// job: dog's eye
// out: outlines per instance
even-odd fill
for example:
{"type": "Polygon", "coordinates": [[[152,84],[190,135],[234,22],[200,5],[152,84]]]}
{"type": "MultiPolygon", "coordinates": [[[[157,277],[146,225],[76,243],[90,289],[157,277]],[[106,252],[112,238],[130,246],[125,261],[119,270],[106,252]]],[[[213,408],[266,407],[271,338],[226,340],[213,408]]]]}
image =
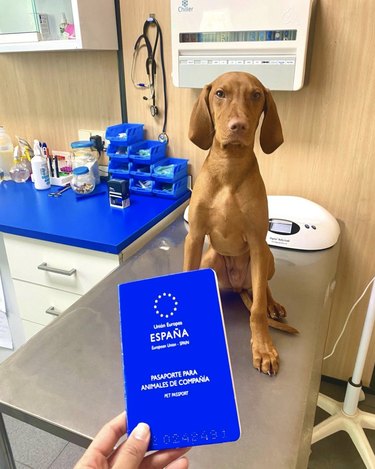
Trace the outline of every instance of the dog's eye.
{"type": "Polygon", "coordinates": [[[215,95],[219,98],[224,98],[225,96],[225,94],[223,90],[220,89],[216,91],[215,95]]]}
{"type": "Polygon", "coordinates": [[[260,99],[260,98],[262,95],[260,91],[254,91],[251,96],[251,97],[253,100],[257,100],[260,99]]]}

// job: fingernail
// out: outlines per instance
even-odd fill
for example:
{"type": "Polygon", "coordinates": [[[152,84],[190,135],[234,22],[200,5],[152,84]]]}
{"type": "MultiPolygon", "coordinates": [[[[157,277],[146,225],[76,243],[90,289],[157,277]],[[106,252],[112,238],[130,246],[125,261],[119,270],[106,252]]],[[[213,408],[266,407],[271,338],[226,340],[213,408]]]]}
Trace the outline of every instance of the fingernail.
{"type": "Polygon", "coordinates": [[[134,432],[134,437],[139,440],[145,440],[149,435],[150,430],[149,426],[145,423],[140,423],[135,427],[134,432]]]}

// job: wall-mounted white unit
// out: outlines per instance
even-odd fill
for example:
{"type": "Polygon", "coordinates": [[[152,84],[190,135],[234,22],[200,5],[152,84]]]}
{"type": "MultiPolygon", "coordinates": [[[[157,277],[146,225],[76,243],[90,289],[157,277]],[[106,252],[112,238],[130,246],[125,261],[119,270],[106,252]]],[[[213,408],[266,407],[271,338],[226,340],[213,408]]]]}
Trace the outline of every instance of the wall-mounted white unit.
{"type": "Polygon", "coordinates": [[[311,13],[314,0],[175,0],[171,0],[172,67],[173,83],[178,87],[201,88],[219,75],[228,71],[245,71],[258,77],[263,84],[272,90],[297,90],[303,87],[311,13]]]}

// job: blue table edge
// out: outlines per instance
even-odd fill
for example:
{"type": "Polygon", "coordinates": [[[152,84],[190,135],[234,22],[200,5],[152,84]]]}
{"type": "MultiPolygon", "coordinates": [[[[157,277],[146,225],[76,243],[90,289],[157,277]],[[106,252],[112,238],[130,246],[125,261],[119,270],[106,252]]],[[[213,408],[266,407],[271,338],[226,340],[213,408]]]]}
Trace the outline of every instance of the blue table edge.
{"type": "Polygon", "coordinates": [[[170,205],[147,223],[142,226],[118,244],[110,245],[103,243],[75,238],[54,234],[47,233],[0,224],[0,232],[46,241],[53,242],[70,246],[88,249],[96,251],[114,254],[119,254],[127,247],[159,222],[165,217],[171,213],[187,200],[191,197],[191,191],[187,191],[184,195],[177,199],[170,205]]]}

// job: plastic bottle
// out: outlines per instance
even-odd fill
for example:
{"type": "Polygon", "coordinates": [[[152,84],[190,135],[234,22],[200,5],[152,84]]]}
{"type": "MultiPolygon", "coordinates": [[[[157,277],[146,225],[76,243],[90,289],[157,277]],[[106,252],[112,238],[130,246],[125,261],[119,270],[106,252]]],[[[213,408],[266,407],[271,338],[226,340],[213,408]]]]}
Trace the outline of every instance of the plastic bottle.
{"type": "Polygon", "coordinates": [[[0,167],[2,171],[3,169],[5,180],[9,175],[9,171],[13,163],[13,152],[14,148],[10,137],[5,131],[4,127],[0,126],[0,167]]]}
{"type": "Polygon", "coordinates": [[[27,166],[22,160],[19,150],[19,146],[17,145],[14,150],[14,165],[10,168],[9,173],[12,180],[18,183],[22,183],[26,181],[27,181],[30,176],[30,171],[27,166]]]}
{"type": "Polygon", "coordinates": [[[48,167],[46,158],[42,154],[39,144],[38,140],[34,140],[34,156],[31,161],[35,189],[40,190],[44,190],[50,188],[51,184],[50,183],[50,179],[48,167]]]}
{"type": "Polygon", "coordinates": [[[68,22],[66,16],[64,12],[61,13],[60,25],[59,23],[60,37],[63,38],[64,38],[64,35],[65,29],[68,24],[68,22]]]}

